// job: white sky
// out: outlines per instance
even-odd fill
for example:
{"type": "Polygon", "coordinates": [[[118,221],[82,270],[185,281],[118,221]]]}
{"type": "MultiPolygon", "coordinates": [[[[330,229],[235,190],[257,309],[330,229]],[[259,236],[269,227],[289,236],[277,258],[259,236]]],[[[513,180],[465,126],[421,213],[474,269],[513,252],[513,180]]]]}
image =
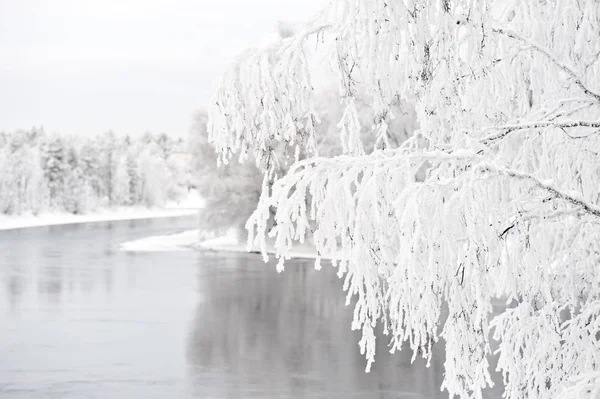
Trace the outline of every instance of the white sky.
{"type": "Polygon", "coordinates": [[[48,131],[70,134],[95,134],[111,129],[120,134],[138,135],[145,131],[162,132],[178,136],[186,136],[193,111],[207,103],[219,75],[228,62],[245,48],[257,45],[275,31],[276,20],[299,22],[307,21],[325,4],[325,0],[0,0],[0,132],[41,125],[48,131]]]}

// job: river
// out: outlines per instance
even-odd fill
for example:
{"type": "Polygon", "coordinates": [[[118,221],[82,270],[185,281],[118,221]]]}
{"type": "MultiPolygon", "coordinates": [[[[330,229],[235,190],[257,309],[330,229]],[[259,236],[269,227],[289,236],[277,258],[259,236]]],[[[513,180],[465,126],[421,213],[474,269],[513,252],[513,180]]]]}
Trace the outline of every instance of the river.
{"type": "MultiPolygon", "coordinates": [[[[364,373],[365,360],[358,350],[359,333],[350,330],[352,308],[343,306],[345,297],[334,269],[328,266],[316,272],[309,261],[291,261],[283,274],[277,274],[273,265],[265,265],[257,255],[204,253],[193,251],[130,253],[118,251],[119,243],[147,236],[178,232],[195,227],[194,217],[112,222],[0,231],[0,398],[357,398],[448,398],[448,394],[439,390],[443,376],[443,349],[439,343],[429,369],[420,358],[411,364],[409,351],[389,355],[384,339],[380,339],[375,362],[370,373],[364,373]]],[[[502,391],[498,383],[485,397],[499,398],[502,391]]]]}

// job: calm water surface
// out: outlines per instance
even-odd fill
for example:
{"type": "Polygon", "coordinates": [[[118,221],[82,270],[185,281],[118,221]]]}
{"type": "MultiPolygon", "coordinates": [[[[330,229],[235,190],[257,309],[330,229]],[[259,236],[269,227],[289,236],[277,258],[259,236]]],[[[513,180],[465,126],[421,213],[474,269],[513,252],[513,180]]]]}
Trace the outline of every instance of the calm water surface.
{"type": "MultiPolygon", "coordinates": [[[[350,331],[352,309],[345,306],[340,281],[331,267],[316,272],[309,261],[297,261],[289,264],[284,273],[277,275],[273,265],[265,265],[257,255],[186,252],[123,253],[117,249],[121,242],[146,236],[181,231],[195,227],[193,218],[168,219],[49,227],[0,232],[0,398],[448,398],[439,389],[443,375],[443,352],[439,346],[429,369],[419,359],[411,366],[409,351],[390,356],[382,338],[371,374],[364,373],[365,361],[358,351],[359,333],[350,331]]],[[[501,388],[488,392],[487,398],[500,398],[501,388]]]]}

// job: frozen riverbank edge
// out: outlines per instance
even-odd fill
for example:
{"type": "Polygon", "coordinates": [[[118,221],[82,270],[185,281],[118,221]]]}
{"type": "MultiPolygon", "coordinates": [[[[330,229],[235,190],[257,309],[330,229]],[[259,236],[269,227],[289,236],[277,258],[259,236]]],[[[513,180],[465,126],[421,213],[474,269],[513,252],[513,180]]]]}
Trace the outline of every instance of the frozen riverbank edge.
{"type": "MultiPolygon", "coordinates": [[[[186,251],[195,250],[221,252],[252,253],[259,253],[258,249],[249,251],[246,242],[240,242],[234,232],[218,237],[205,240],[201,240],[201,230],[195,229],[172,234],[152,236],[125,242],[120,245],[120,249],[124,251],[137,252],[172,251],[186,251]]],[[[312,245],[308,244],[296,245],[291,252],[291,256],[295,258],[316,259],[316,250],[312,245]]],[[[269,244],[267,248],[267,253],[271,255],[275,253],[274,248],[269,244]]]]}
{"type": "Polygon", "coordinates": [[[131,207],[123,207],[108,209],[104,209],[91,213],[78,215],[66,213],[54,213],[50,212],[37,215],[29,214],[10,216],[0,214],[0,230],[10,230],[37,227],[74,224],[147,219],[177,217],[182,216],[194,216],[198,214],[198,210],[203,207],[204,201],[195,191],[191,191],[186,198],[178,202],[173,202],[167,203],[165,207],[157,208],[131,207]]]}
{"type": "MultiPolygon", "coordinates": [[[[205,251],[219,253],[256,253],[258,256],[259,250],[254,250],[248,251],[246,242],[240,242],[236,235],[233,231],[223,236],[201,241],[201,230],[195,229],[172,234],[152,236],[125,242],[120,245],[120,250],[130,252],[184,251],[205,251]]],[[[317,255],[315,247],[308,243],[296,245],[290,254],[292,258],[299,259],[316,259],[317,255]]],[[[507,298],[503,296],[492,301],[492,305],[497,307],[502,308],[508,305],[507,298]]],[[[270,256],[275,254],[275,248],[271,245],[267,243],[267,252],[270,256]]],[[[328,255],[323,255],[322,260],[329,261],[332,257],[328,255]]]]}
{"type": "Polygon", "coordinates": [[[61,225],[102,222],[162,218],[197,215],[197,209],[165,209],[123,208],[88,214],[78,215],[62,213],[51,213],[38,215],[0,216],[0,230],[11,230],[27,228],[61,225]]]}

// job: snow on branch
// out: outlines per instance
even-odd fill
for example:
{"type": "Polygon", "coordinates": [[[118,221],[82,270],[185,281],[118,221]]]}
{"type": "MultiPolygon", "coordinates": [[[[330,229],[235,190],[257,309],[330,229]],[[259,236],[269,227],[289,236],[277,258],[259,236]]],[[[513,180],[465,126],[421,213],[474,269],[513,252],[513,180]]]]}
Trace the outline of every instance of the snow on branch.
{"type": "Polygon", "coordinates": [[[528,123],[523,124],[509,125],[490,127],[484,130],[503,130],[499,133],[490,135],[481,139],[482,143],[487,145],[494,141],[502,138],[515,131],[524,130],[540,129],[549,127],[565,129],[568,128],[581,127],[600,128],[600,121],[591,122],[591,121],[560,121],[555,122],[551,121],[542,121],[538,122],[528,123]]]}
{"type": "Polygon", "coordinates": [[[577,75],[573,69],[555,58],[549,51],[516,33],[516,32],[509,29],[497,28],[493,28],[492,31],[522,42],[526,44],[536,51],[545,56],[550,61],[567,74],[574,82],[578,86],[579,86],[584,93],[593,98],[598,102],[600,102],[600,94],[592,91],[583,83],[581,78],[577,75]]]}
{"type": "Polygon", "coordinates": [[[584,387],[600,369],[600,327],[594,320],[600,296],[600,150],[600,96],[592,85],[600,81],[598,57],[600,9],[595,2],[533,0],[431,1],[338,0],[306,30],[269,47],[244,54],[229,67],[219,85],[211,107],[211,137],[223,162],[237,152],[243,157],[250,151],[261,168],[272,174],[283,148],[306,144],[308,158],[295,163],[286,174],[264,182],[260,202],[247,223],[250,241],[264,248],[267,236],[274,238],[280,272],[295,242],[312,239],[320,256],[329,255],[344,281],[348,304],[354,303],[353,329],[362,330],[360,349],[367,359],[367,370],[375,359],[375,329],[379,327],[388,335],[392,352],[408,345],[415,355],[431,359],[431,348],[444,338],[446,359],[443,389],[462,398],[482,398],[484,388],[491,385],[488,360],[491,354],[490,331],[500,342],[500,370],[505,374],[506,398],[547,398],[584,387]],[[338,126],[345,155],[333,158],[313,158],[316,118],[308,55],[303,45],[307,37],[327,31],[328,40],[323,43],[343,109],[338,126]],[[413,103],[419,127],[416,133],[397,149],[370,152],[361,145],[360,133],[369,128],[378,143],[385,143],[392,104],[399,99],[413,103]],[[369,127],[358,117],[357,96],[365,97],[374,116],[369,127]],[[505,297],[515,305],[493,317],[492,300],[505,297]]]}
{"type": "Polygon", "coordinates": [[[234,153],[239,152],[242,160],[251,152],[258,166],[271,171],[277,166],[276,147],[281,144],[292,147],[304,144],[309,151],[314,150],[314,130],[318,117],[312,105],[312,87],[304,45],[305,40],[330,28],[329,24],[323,24],[306,28],[295,35],[269,45],[265,48],[249,50],[235,60],[225,73],[210,104],[209,139],[214,145],[219,155],[219,161],[226,163],[234,153]]]}
{"type": "Polygon", "coordinates": [[[489,169],[508,176],[523,180],[528,180],[534,183],[538,187],[552,194],[557,198],[567,201],[576,206],[581,208],[586,212],[596,217],[600,217],[600,207],[584,199],[580,193],[576,192],[571,192],[569,193],[561,191],[552,181],[543,181],[532,175],[515,170],[511,170],[507,168],[495,166],[483,163],[477,166],[483,169],[489,169]]]}
{"type": "MultiPolygon", "coordinates": [[[[575,264],[568,261],[588,250],[599,253],[599,228],[566,223],[574,214],[565,212],[558,220],[540,220],[506,231],[504,223],[527,204],[538,209],[551,208],[544,195],[532,195],[531,187],[539,187],[597,216],[598,208],[531,176],[478,162],[481,157],[470,153],[444,154],[439,151],[388,156],[377,153],[357,158],[346,156],[330,159],[313,159],[300,162],[283,178],[276,182],[264,207],[276,207],[275,226],[271,231],[280,263],[288,257],[294,240],[302,241],[311,229],[318,254],[332,254],[340,276],[345,276],[344,288],[348,293],[347,303],[355,302],[354,329],[362,330],[361,352],[367,356],[368,368],[374,359],[374,328],[379,323],[390,334],[392,350],[400,350],[404,342],[408,342],[414,354],[430,359],[432,346],[441,334],[446,342],[447,357],[445,387],[464,396],[474,387],[479,390],[490,384],[487,357],[490,353],[488,338],[491,298],[502,293],[522,299],[525,291],[537,302],[547,283],[555,297],[568,296],[570,288],[555,284],[557,276],[585,269],[594,279],[598,278],[597,258],[581,259],[575,264]],[[448,304],[450,315],[443,323],[441,313],[442,302],[448,304]],[[554,264],[551,270],[540,267],[543,263],[554,264]],[[425,167],[425,181],[417,177],[425,167]],[[481,178],[481,172],[497,172],[481,178]]],[[[259,210],[248,223],[264,226],[259,210]]],[[[598,298],[599,292],[597,287],[581,298],[598,298]]],[[[576,283],[584,287],[588,284],[583,280],[576,283]]],[[[514,323],[530,323],[520,319],[514,323]]]]}

